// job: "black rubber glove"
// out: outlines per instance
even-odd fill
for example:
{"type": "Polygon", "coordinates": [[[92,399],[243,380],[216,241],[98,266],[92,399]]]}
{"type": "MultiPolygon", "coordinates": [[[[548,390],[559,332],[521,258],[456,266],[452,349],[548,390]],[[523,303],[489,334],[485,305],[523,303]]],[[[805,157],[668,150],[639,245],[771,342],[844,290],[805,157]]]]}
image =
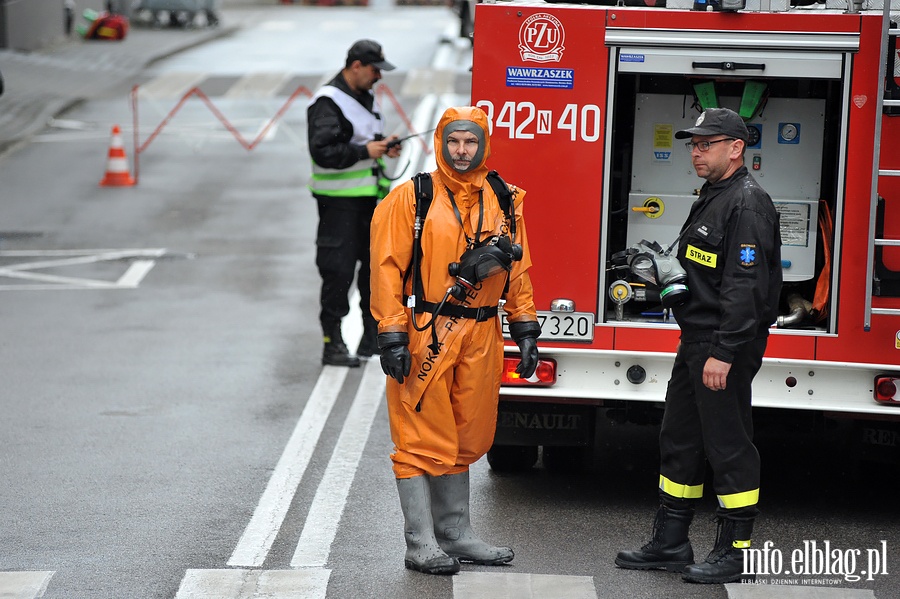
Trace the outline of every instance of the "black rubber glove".
{"type": "Polygon", "coordinates": [[[411,366],[411,357],[408,347],[409,340],[407,332],[385,332],[377,334],[378,346],[381,351],[380,359],[383,372],[402,384],[405,378],[410,374],[411,366]]]}
{"type": "Polygon", "coordinates": [[[539,356],[536,342],[540,334],[541,330],[539,323],[535,321],[522,321],[518,322],[513,322],[509,324],[510,335],[518,346],[521,354],[521,358],[519,363],[516,368],[516,372],[523,378],[527,379],[533,376],[539,360],[539,356]]]}

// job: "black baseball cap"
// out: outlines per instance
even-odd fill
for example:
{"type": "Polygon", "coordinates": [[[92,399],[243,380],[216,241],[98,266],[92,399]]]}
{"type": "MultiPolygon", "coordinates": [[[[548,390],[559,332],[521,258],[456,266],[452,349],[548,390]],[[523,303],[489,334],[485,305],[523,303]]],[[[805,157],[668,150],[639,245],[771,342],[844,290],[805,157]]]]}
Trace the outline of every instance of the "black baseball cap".
{"type": "Polygon", "coordinates": [[[701,136],[710,136],[720,134],[745,141],[749,140],[749,132],[742,118],[738,113],[726,108],[710,108],[701,113],[693,127],[675,132],[675,138],[680,139],[689,138],[696,135],[701,136]]]}
{"type": "Polygon", "coordinates": [[[381,70],[386,71],[390,71],[395,69],[394,65],[386,60],[381,45],[372,40],[364,39],[356,42],[352,45],[348,52],[346,64],[348,66],[358,59],[363,65],[372,65],[381,70]]]}

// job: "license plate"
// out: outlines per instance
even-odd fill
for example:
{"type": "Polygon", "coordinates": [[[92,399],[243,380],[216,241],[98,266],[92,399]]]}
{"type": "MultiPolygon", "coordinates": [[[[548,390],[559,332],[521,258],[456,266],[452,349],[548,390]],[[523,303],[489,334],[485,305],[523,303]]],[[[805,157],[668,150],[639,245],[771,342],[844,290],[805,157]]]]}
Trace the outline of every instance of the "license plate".
{"type": "MultiPolygon", "coordinates": [[[[541,328],[540,340],[575,341],[592,341],[594,333],[594,317],[593,313],[570,312],[566,313],[560,312],[538,311],[537,315],[541,328]]],[[[502,319],[502,330],[504,337],[511,338],[509,334],[509,327],[505,313],[501,311],[502,319]]]]}

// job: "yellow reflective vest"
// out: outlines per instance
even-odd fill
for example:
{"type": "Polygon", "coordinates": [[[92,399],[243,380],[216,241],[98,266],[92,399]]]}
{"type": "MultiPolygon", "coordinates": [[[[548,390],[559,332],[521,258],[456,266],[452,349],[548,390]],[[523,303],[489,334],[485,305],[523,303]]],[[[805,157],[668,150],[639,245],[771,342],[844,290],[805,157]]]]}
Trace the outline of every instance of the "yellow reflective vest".
{"type": "MultiPolygon", "coordinates": [[[[382,160],[368,158],[359,161],[347,168],[337,169],[322,167],[312,160],[312,173],[309,184],[310,191],[315,195],[338,197],[384,197],[389,189],[390,182],[384,175],[384,164],[382,160]]],[[[353,135],[350,142],[363,145],[374,139],[376,135],[383,135],[383,123],[377,114],[378,108],[376,104],[375,113],[369,111],[351,96],[334,86],[324,85],[310,100],[310,106],[321,97],[328,97],[337,104],[344,116],[353,125],[353,135]]]]}

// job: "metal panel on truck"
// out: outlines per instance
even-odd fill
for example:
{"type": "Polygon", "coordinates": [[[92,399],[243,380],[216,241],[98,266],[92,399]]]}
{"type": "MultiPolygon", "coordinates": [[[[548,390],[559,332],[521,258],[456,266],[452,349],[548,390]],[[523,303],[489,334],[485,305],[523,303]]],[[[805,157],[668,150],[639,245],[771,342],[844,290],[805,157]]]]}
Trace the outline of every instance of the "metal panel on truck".
{"type": "MultiPolygon", "coordinates": [[[[900,400],[872,396],[886,378],[900,386],[900,302],[885,279],[875,293],[870,330],[868,284],[897,270],[895,246],[881,243],[875,269],[867,269],[867,255],[879,237],[893,237],[887,214],[896,212],[895,199],[885,198],[878,217],[870,215],[875,181],[889,195],[897,188],[879,176],[872,141],[881,127],[894,134],[900,129],[880,114],[881,16],[871,12],[813,11],[785,3],[782,11],[699,12],[638,6],[589,6],[514,0],[477,7],[471,103],[485,109],[492,123],[492,166],[527,191],[525,211],[534,265],[531,271],[538,310],[564,306],[573,320],[595,315],[594,336],[548,335],[540,345],[542,358],[552,361],[555,377],[530,386],[521,380],[503,384],[501,402],[526,402],[533,417],[517,416],[513,422],[556,423],[554,406],[592,405],[598,410],[653,409],[663,398],[680,329],[659,298],[664,283],[649,276],[640,240],[658,241],[662,251],[675,241],[704,181],[696,175],[689,152],[673,133],[692,126],[704,107],[725,106],[740,112],[751,131],[744,164],[773,199],[781,221],[784,287],[762,369],[754,383],[754,406],[898,416],[900,400]]],[[[524,446],[560,442],[532,426],[527,437],[517,430],[516,442],[524,446]]]]}
{"type": "Polygon", "coordinates": [[[572,266],[577,263],[579,272],[598,273],[604,129],[603,108],[605,101],[607,50],[598,31],[602,31],[605,12],[585,7],[554,7],[551,14],[544,3],[533,6],[477,5],[476,27],[489,35],[475,35],[472,102],[486,111],[492,124],[490,167],[526,190],[525,211],[529,242],[534,263],[530,273],[542,283],[534,286],[537,309],[549,310],[551,300],[562,297],[574,300],[576,312],[596,312],[597,300],[596,277],[573,276],[572,266]]]}

